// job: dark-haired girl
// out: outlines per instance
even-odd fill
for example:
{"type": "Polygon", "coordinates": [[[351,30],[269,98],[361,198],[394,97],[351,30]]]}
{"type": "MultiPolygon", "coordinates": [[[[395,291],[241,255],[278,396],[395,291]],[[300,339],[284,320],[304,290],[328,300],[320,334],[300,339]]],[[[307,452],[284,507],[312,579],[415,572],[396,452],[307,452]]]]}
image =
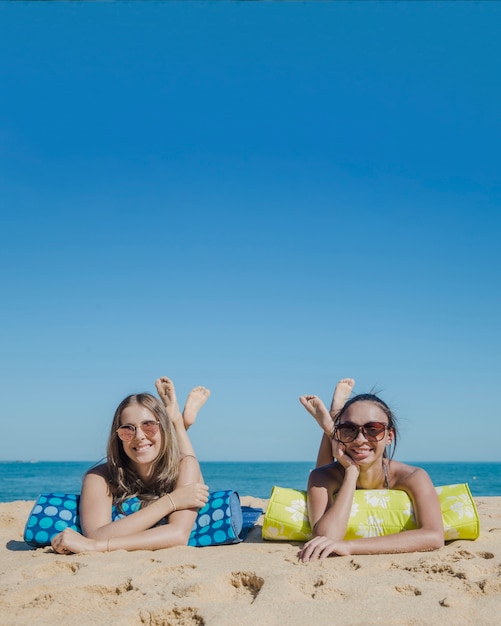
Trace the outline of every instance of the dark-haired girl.
{"type": "Polygon", "coordinates": [[[330,414],[318,396],[302,396],[299,400],[317,421],[324,432],[317,461],[317,468],[311,472],[308,484],[308,514],[314,537],[305,544],[299,556],[304,561],[322,559],[332,555],[371,554],[423,551],[435,550],[444,545],[444,533],[440,505],[436,492],[429,476],[423,469],[395,461],[387,453],[387,447],[396,442],[397,430],[395,417],[389,407],[375,394],[361,394],[348,399],[354,384],[353,379],[342,379],[336,388],[330,414]],[[412,501],[418,528],[390,535],[349,540],[344,540],[352,505],[355,489],[386,489],[404,490],[412,501]]]}

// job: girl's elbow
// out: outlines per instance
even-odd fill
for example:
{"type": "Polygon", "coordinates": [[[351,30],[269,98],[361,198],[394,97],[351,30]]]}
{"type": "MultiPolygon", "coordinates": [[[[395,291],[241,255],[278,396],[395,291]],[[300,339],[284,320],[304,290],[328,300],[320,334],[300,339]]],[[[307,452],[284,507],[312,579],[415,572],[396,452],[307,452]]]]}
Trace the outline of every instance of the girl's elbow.
{"type": "Polygon", "coordinates": [[[430,534],[429,541],[429,550],[437,550],[444,547],[445,543],[443,530],[434,531],[430,534]]]}
{"type": "Polygon", "coordinates": [[[92,529],[82,528],[82,535],[87,538],[92,539],[98,539],[99,529],[92,529]]]}
{"type": "Polygon", "coordinates": [[[311,534],[312,538],[318,536],[324,536],[325,534],[324,530],[325,530],[322,524],[321,519],[319,520],[313,524],[311,524],[311,530],[312,528],[311,534]]]}
{"type": "Polygon", "coordinates": [[[190,536],[191,532],[191,528],[186,528],[185,526],[177,525],[173,525],[172,529],[172,533],[170,537],[170,542],[172,547],[183,546],[187,546],[190,536]]]}
{"type": "Polygon", "coordinates": [[[186,546],[188,545],[189,537],[190,539],[191,530],[186,530],[188,531],[180,531],[179,536],[179,543],[176,545],[182,546],[186,546]]]}

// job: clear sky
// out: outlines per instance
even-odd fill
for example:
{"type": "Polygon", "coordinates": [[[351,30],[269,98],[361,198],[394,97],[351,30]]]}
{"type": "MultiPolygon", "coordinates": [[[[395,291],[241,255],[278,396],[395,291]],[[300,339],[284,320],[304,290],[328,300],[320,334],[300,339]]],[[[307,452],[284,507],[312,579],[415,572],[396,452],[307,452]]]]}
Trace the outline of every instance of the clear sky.
{"type": "Polygon", "coordinates": [[[183,400],[192,385],[207,385],[213,394],[190,433],[201,460],[313,460],[321,432],[298,402],[298,395],[315,392],[328,403],[336,380],[347,375],[357,379],[357,393],[376,388],[400,418],[401,440],[395,457],[409,461],[500,461],[501,285],[501,2],[358,2],[314,3],[260,2],[0,3],[0,8],[0,269],[1,275],[0,381],[3,445],[0,460],[97,460],[102,457],[114,408],[126,394],[153,389],[156,376],[171,375],[183,400]]]}

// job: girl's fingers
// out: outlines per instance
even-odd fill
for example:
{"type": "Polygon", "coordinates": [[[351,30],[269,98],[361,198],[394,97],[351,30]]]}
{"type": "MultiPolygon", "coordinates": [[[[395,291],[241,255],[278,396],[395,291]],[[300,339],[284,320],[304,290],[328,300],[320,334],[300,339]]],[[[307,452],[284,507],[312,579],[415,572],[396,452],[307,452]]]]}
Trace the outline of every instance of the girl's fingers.
{"type": "Polygon", "coordinates": [[[302,560],[307,561],[311,560],[315,553],[316,547],[319,542],[322,538],[316,537],[311,540],[306,544],[304,545],[303,549],[300,554],[302,560]]]}

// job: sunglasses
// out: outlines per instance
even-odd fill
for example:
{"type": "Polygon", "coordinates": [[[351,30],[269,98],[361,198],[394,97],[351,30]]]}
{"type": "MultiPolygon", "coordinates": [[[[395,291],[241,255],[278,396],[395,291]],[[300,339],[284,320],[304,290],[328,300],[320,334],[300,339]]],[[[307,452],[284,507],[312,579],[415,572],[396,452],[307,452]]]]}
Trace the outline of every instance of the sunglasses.
{"type": "Polygon", "coordinates": [[[127,424],[119,427],[116,431],[119,438],[123,441],[129,442],[133,440],[136,435],[136,431],[140,428],[143,433],[148,437],[154,436],[158,433],[159,427],[160,422],[153,420],[145,420],[137,426],[131,424],[127,424]]]}
{"type": "Polygon", "coordinates": [[[358,426],[349,422],[336,425],[334,431],[333,438],[342,443],[349,443],[354,441],[358,436],[361,431],[368,441],[375,442],[381,441],[385,437],[386,430],[390,428],[388,424],[379,422],[368,422],[362,426],[358,426]]]}

